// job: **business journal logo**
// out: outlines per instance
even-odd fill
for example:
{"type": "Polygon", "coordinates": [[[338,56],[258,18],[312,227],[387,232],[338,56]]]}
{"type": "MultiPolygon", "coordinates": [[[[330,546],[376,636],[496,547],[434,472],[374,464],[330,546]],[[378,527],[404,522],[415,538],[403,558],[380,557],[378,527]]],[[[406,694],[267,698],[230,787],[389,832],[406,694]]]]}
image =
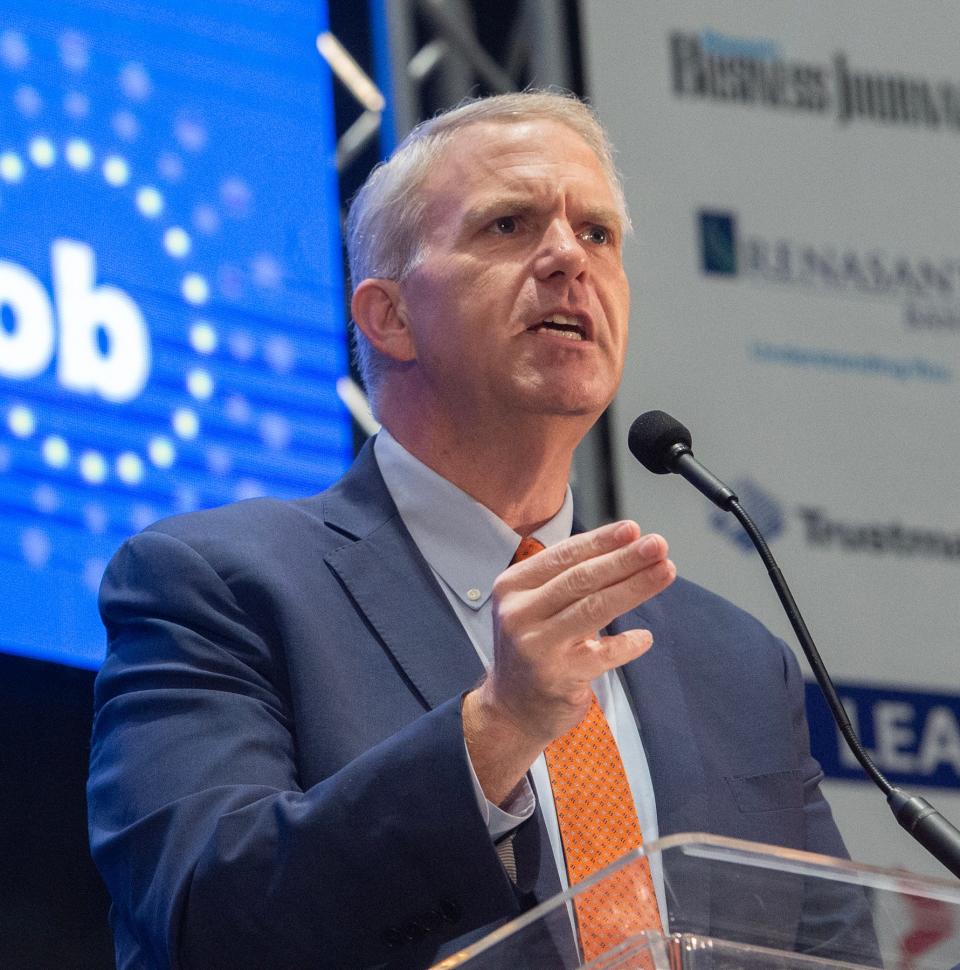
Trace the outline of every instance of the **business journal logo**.
{"type": "Polygon", "coordinates": [[[719,105],[761,109],[786,114],[831,118],[842,127],[863,123],[887,128],[960,133],[960,86],[954,78],[925,76],[909,69],[857,64],[845,51],[835,51],[831,57],[817,61],[789,57],[775,38],[738,36],[707,28],[698,32],[677,30],[670,33],[668,43],[671,89],[676,98],[710,102],[719,105]]]}

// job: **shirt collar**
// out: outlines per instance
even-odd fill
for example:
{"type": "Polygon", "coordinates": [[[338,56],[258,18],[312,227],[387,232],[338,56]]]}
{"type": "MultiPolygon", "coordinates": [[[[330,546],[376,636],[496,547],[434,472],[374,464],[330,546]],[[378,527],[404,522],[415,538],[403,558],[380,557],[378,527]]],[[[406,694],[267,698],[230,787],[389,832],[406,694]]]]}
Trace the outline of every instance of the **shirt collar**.
{"type": "MultiPolygon", "coordinates": [[[[384,429],[380,430],[374,443],[375,455],[385,483],[404,523],[427,562],[466,606],[478,611],[489,600],[494,580],[509,564],[522,537],[490,510],[414,457],[384,429]]],[[[554,517],[532,534],[547,547],[571,535],[573,516],[572,494],[568,485],[562,506],[554,517]]]]}

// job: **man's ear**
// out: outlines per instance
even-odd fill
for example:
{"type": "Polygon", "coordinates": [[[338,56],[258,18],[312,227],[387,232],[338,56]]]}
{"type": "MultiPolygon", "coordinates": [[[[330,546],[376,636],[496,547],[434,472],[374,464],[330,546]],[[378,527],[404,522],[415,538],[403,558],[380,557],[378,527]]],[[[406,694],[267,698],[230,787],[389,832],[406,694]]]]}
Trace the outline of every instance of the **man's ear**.
{"type": "Polygon", "coordinates": [[[408,325],[408,314],[397,282],[387,279],[367,278],[356,287],[351,300],[351,311],[353,320],[377,351],[399,362],[406,362],[416,359],[414,343],[408,325]]]}

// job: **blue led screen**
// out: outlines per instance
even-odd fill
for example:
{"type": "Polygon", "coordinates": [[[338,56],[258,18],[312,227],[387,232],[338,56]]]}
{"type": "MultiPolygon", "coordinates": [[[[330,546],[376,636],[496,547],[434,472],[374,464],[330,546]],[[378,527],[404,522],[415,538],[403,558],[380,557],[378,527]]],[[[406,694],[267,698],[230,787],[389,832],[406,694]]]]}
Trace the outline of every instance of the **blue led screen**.
{"type": "Polygon", "coordinates": [[[315,43],[327,20],[323,0],[59,0],[55,3],[0,0],[0,572],[0,650],[92,668],[100,664],[104,644],[94,599],[104,566],[123,539],[161,516],[263,494],[288,497],[312,494],[342,474],[352,455],[351,425],[334,386],[347,369],[331,79],[315,43]]]}

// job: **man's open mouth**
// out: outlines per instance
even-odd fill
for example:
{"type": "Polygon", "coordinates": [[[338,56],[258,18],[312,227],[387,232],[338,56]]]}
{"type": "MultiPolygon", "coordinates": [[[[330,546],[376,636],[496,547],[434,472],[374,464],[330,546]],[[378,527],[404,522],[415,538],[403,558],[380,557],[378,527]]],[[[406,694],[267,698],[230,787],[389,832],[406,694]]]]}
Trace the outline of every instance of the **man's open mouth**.
{"type": "Polygon", "coordinates": [[[553,314],[528,329],[535,332],[547,331],[572,340],[587,340],[586,328],[580,319],[574,316],[565,314],[553,314]]]}

